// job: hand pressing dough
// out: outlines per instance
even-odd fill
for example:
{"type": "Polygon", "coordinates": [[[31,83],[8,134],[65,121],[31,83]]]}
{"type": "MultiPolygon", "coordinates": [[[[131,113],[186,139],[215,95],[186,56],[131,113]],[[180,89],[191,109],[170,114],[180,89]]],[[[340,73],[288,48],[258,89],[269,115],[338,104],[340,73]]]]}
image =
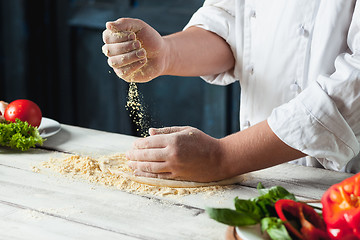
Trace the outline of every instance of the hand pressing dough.
{"type": "Polygon", "coordinates": [[[125,176],[131,180],[139,183],[144,184],[155,186],[163,187],[180,188],[191,188],[211,186],[221,186],[234,184],[242,181],[242,176],[238,176],[231,178],[219,181],[201,183],[203,182],[196,182],[176,180],[172,180],[156,178],[140,177],[133,175],[132,170],[128,167],[126,162],[127,160],[126,158],[117,156],[112,156],[102,157],[98,159],[100,169],[105,172],[109,172],[114,175],[120,175],[125,176]]]}

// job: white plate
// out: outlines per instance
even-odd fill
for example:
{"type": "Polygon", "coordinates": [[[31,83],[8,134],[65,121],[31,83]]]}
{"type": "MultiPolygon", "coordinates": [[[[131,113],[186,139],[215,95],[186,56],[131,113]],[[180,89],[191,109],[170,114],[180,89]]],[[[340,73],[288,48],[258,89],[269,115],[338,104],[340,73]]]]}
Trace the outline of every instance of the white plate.
{"type": "Polygon", "coordinates": [[[255,224],[257,225],[238,227],[236,227],[236,232],[239,237],[244,240],[260,240],[269,239],[266,235],[262,235],[261,232],[260,224],[255,224]]]}
{"type": "Polygon", "coordinates": [[[46,138],[56,134],[57,133],[61,130],[61,125],[56,121],[55,120],[43,117],[40,125],[38,129],[41,137],[46,138]]]}

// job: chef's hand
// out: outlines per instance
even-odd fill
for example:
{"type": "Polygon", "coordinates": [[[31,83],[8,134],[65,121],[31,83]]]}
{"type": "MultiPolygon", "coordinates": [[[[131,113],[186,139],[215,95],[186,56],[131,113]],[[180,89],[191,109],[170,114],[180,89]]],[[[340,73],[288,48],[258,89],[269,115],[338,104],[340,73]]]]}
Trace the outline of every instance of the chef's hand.
{"type": "Polygon", "coordinates": [[[106,22],[106,29],[103,33],[103,40],[105,44],[102,48],[103,53],[108,57],[108,63],[119,77],[129,82],[147,82],[162,74],[165,68],[166,58],[165,54],[166,50],[165,42],[158,32],[144,22],[138,19],[122,18],[112,22],[106,22]]]}
{"type": "Polygon", "coordinates": [[[214,181],[226,178],[226,174],[221,165],[221,154],[219,140],[211,137],[196,128],[188,127],[168,127],[170,128],[150,129],[150,137],[140,139],[134,142],[133,149],[127,152],[127,156],[129,159],[129,166],[134,170],[134,174],[139,176],[170,179],[185,180],[201,182],[207,182],[214,181]]]}

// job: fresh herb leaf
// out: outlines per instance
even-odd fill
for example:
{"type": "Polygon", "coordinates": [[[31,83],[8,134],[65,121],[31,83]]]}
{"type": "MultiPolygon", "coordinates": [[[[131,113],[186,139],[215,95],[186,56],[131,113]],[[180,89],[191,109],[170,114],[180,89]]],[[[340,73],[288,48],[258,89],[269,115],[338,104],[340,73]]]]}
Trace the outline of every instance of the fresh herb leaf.
{"type": "Polygon", "coordinates": [[[275,212],[274,203],[271,199],[266,198],[262,198],[258,197],[260,198],[256,198],[253,200],[256,204],[261,210],[262,214],[262,217],[267,217],[274,216],[276,211],[275,212]]]}
{"type": "Polygon", "coordinates": [[[274,205],[277,200],[286,198],[295,200],[295,196],[287,191],[286,189],[280,186],[272,187],[268,189],[264,188],[260,182],[257,187],[257,188],[261,196],[246,200],[236,197],[234,200],[235,210],[230,209],[214,208],[207,208],[207,212],[211,218],[217,221],[228,225],[235,226],[241,226],[252,225],[260,222],[262,218],[269,217],[276,217],[277,215],[275,210],[274,205]]]}
{"type": "Polygon", "coordinates": [[[261,231],[264,233],[266,231],[270,237],[271,239],[282,240],[290,240],[292,239],[289,234],[284,224],[283,225],[283,221],[276,217],[266,217],[261,220],[261,231]]]}
{"type": "Polygon", "coordinates": [[[269,188],[259,188],[259,184],[258,187],[258,191],[261,196],[259,198],[263,197],[271,200],[275,202],[280,199],[289,199],[296,200],[294,194],[292,194],[289,192],[284,188],[280,186],[276,186],[269,188]]]}
{"type": "Polygon", "coordinates": [[[23,122],[18,119],[17,118],[15,123],[11,122],[6,122],[0,123],[0,145],[23,151],[25,151],[32,147],[35,147],[38,143],[38,145],[42,145],[44,140],[40,135],[37,128],[30,125],[26,122],[23,122]]]}
{"type": "Polygon", "coordinates": [[[265,188],[261,182],[259,182],[257,186],[257,190],[264,189],[265,189],[265,188]]]}
{"type": "Polygon", "coordinates": [[[245,214],[251,215],[255,220],[256,218],[258,223],[264,215],[264,214],[261,208],[256,202],[256,201],[240,199],[237,196],[234,200],[234,203],[236,211],[241,212],[245,214]]]}
{"type": "Polygon", "coordinates": [[[295,196],[289,192],[284,188],[280,186],[276,186],[269,188],[265,188],[261,185],[263,184],[258,184],[257,188],[260,195],[259,197],[251,199],[259,206],[259,207],[263,213],[263,217],[265,217],[276,216],[276,212],[274,208],[274,205],[277,200],[282,199],[290,199],[295,200],[295,196]]]}
{"type": "Polygon", "coordinates": [[[259,222],[259,219],[258,219],[251,214],[246,213],[242,212],[239,212],[235,210],[224,208],[206,208],[206,211],[210,217],[211,218],[219,222],[232,226],[240,226],[253,225],[259,222]]]}

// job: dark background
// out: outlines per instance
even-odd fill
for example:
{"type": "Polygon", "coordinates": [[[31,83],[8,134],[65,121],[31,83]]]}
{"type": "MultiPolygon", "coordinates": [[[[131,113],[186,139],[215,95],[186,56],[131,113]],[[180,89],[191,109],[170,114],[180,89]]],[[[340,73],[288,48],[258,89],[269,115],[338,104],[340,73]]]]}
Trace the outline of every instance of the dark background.
{"type": "MultiPolygon", "coordinates": [[[[128,84],[117,77],[107,64],[107,58],[101,53],[102,35],[106,21],[111,21],[121,17],[133,17],[142,19],[151,25],[163,35],[181,31],[192,15],[202,4],[203,0],[53,0],[0,0],[0,99],[9,102],[21,98],[31,99],[42,108],[43,116],[57,120],[61,123],[132,135],[139,135],[125,107],[128,88],[128,84]]],[[[237,83],[225,87],[211,85],[196,77],[184,77],[164,76],[147,83],[138,85],[146,108],[146,114],[154,127],[189,125],[196,127],[215,137],[222,137],[239,129],[239,87],[237,83]]]]}

